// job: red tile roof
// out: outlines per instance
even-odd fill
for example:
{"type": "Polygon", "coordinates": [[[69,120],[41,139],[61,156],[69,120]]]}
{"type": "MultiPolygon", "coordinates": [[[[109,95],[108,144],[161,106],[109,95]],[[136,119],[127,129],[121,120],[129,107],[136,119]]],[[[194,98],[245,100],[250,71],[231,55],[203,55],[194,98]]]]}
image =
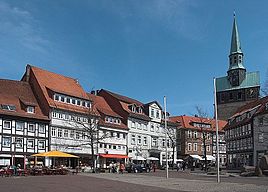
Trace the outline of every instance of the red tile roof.
{"type": "Polygon", "coordinates": [[[13,105],[17,108],[16,109],[15,111],[2,110],[0,106],[0,114],[7,115],[22,117],[29,118],[44,120],[48,120],[48,117],[47,117],[43,114],[35,97],[28,82],[16,81],[10,80],[0,79],[0,104],[6,104],[13,105]],[[34,106],[35,108],[35,113],[27,113],[26,111],[26,107],[29,106],[34,106]]]}
{"type": "Polygon", "coordinates": [[[132,112],[129,108],[129,105],[136,104],[134,105],[143,107],[144,105],[143,103],[134,99],[114,93],[113,92],[102,89],[99,93],[102,95],[101,93],[103,92],[108,94],[114,98],[114,99],[118,101],[117,104],[118,106],[116,107],[122,108],[128,115],[128,117],[131,117],[147,121],[149,121],[151,120],[150,117],[145,114],[145,111],[144,111],[141,113],[136,113],[132,112]]]}
{"type": "MultiPolygon", "coordinates": [[[[182,115],[184,116],[173,116],[168,119],[174,122],[180,123],[182,128],[189,129],[195,129],[202,130],[198,127],[193,126],[193,122],[199,123],[210,124],[212,125],[212,130],[209,131],[215,131],[216,129],[216,121],[215,119],[205,118],[192,116],[188,116],[182,115]]],[[[224,126],[228,123],[227,122],[222,120],[218,120],[218,125],[219,131],[223,131],[224,126]]],[[[208,127],[207,129],[209,130],[208,127]]],[[[206,129],[205,127],[204,129],[206,129]]]]}
{"type": "Polygon", "coordinates": [[[120,101],[121,101],[125,103],[132,104],[136,104],[137,106],[141,106],[144,104],[139,101],[125,96],[117,94],[118,93],[113,93],[113,92],[106,90],[102,90],[105,91],[120,101]]]}
{"type": "Polygon", "coordinates": [[[111,108],[107,103],[103,97],[88,93],[88,97],[93,101],[93,107],[100,113],[101,117],[100,122],[99,121],[100,125],[102,125],[108,127],[123,129],[128,129],[127,125],[123,124],[122,120],[120,125],[111,123],[105,122],[105,117],[108,116],[117,118],[122,119],[122,117],[111,109],[111,108]]]}
{"type": "Polygon", "coordinates": [[[70,104],[54,101],[54,99],[49,95],[49,91],[59,93],[73,97],[78,98],[84,99],[85,100],[89,100],[89,99],[86,93],[76,79],[75,79],[61,75],[33,66],[28,66],[26,67],[30,67],[31,72],[35,77],[36,78],[38,83],[41,88],[44,95],[50,107],[55,108],[59,108],[65,110],[69,110],[80,113],[88,113],[88,109],[84,107],[72,105],[70,104]]]}

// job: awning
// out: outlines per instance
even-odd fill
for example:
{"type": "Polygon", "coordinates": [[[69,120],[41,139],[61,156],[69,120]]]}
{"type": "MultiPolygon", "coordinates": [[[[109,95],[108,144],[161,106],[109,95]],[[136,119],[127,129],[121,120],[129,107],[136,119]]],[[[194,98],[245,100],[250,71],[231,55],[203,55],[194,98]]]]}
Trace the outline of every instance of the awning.
{"type": "Polygon", "coordinates": [[[77,156],[73,155],[59,151],[48,151],[50,152],[45,152],[32,155],[30,156],[37,157],[56,157],[71,158],[80,158],[77,156]]]}
{"type": "Polygon", "coordinates": [[[106,158],[110,158],[121,159],[130,158],[126,155],[112,154],[100,154],[100,157],[106,158]]]}
{"type": "MultiPolygon", "coordinates": [[[[216,161],[216,158],[211,155],[208,155],[206,156],[208,161],[216,161]]],[[[203,160],[205,160],[205,158],[200,159],[203,160]]]]}
{"type": "Polygon", "coordinates": [[[202,158],[198,155],[190,155],[193,159],[198,160],[202,160],[202,158]]]}
{"type": "Polygon", "coordinates": [[[147,160],[151,160],[156,161],[160,159],[156,157],[149,157],[145,159],[147,160]]]}
{"type": "Polygon", "coordinates": [[[141,156],[136,156],[132,157],[132,160],[138,160],[140,161],[147,160],[141,156]]]}

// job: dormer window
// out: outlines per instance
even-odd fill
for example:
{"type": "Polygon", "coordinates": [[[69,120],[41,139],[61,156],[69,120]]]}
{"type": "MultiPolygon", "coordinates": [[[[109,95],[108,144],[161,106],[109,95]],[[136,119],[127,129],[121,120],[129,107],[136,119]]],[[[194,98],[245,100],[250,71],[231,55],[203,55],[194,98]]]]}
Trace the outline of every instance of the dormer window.
{"type": "Polygon", "coordinates": [[[142,112],[142,108],[140,107],[139,106],[137,110],[138,112],[139,113],[141,114],[142,112]]]}
{"type": "Polygon", "coordinates": [[[1,108],[2,110],[15,111],[16,109],[15,105],[1,104],[1,108]]]}
{"type": "Polygon", "coordinates": [[[156,113],[156,118],[160,118],[159,115],[159,110],[157,110],[156,113]]]}
{"type": "Polygon", "coordinates": [[[54,98],[56,101],[59,101],[59,95],[55,95],[54,98]]]}
{"type": "Polygon", "coordinates": [[[35,113],[35,108],[32,106],[27,106],[27,113],[35,113]]]}

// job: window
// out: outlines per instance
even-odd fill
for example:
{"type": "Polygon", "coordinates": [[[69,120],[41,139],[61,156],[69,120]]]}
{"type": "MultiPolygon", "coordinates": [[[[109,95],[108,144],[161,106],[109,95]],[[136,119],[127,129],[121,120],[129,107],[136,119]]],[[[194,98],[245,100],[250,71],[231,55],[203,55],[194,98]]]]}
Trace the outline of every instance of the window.
{"type": "Polygon", "coordinates": [[[16,138],[15,142],[16,144],[16,148],[22,148],[23,146],[23,139],[21,138],[16,138]]]}
{"type": "Polygon", "coordinates": [[[151,124],[151,130],[153,133],[154,129],[154,124],[151,124]]]}
{"type": "Polygon", "coordinates": [[[71,103],[71,99],[67,97],[66,100],[66,101],[68,104],[71,103]]]}
{"type": "Polygon", "coordinates": [[[188,130],[188,138],[191,138],[192,132],[191,130],[188,130]]]}
{"type": "Polygon", "coordinates": [[[63,119],[63,114],[61,113],[59,113],[59,118],[62,119],[63,119]]]}
{"type": "Polygon", "coordinates": [[[143,124],[143,130],[148,130],[148,129],[147,125],[143,124]]]}
{"type": "Polygon", "coordinates": [[[27,113],[34,113],[35,111],[33,106],[28,106],[27,109],[27,113]]]}
{"type": "Polygon", "coordinates": [[[80,138],[80,132],[76,132],[75,137],[75,138],[79,140],[80,138]]]}
{"type": "Polygon", "coordinates": [[[140,144],[142,143],[141,138],[141,136],[138,136],[137,140],[139,145],[140,144]]]}
{"type": "Polygon", "coordinates": [[[156,116],[154,114],[154,109],[151,109],[151,117],[152,117],[156,116]]]}
{"type": "Polygon", "coordinates": [[[116,147],[117,146],[113,145],[113,149],[116,149],[116,147]]]}
{"type": "Polygon", "coordinates": [[[58,129],[58,137],[61,138],[63,133],[63,130],[59,128],[58,129]]]}
{"type": "Polygon", "coordinates": [[[51,130],[51,136],[54,137],[56,136],[56,128],[53,127],[51,130]]]}
{"type": "Polygon", "coordinates": [[[156,125],[156,132],[159,132],[160,129],[160,125],[156,125]]]}
{"type": "Polygon", "coordinates": [[[159,114],[159,110],[157,110],[156,113],[156,118],[160,118],[159,114]]]}
{"type": "Polygon", "coordinates": [[[72,104],[75,104],[76,102],[76,100],[74,99],[72,99],[72,104]]]}
{"type": "Polygon", "coordinates": [[[131,127],[134,128],[135,128],[135,122],[132,121],[131,123],[131,127]]]}
{"type": "Polygon", "coordinates": [[[233,100],[233,93],[229,93],[229,99],[232,100],[233,100]]]}
{"type": "Polygon", "coordinates": [[[193,148],[194,151],[197,151],[197,143],[194,143],[193,148]]]}
{"type": "Polygon", "coordinates": [[[165,139],[162,139],[162,146],[164,149],[165,145],[165,139]]]}
{"type": "Polygon", "coordinates": [[[74,130],[71,130],[70,134],[70,138],[74,138],[74,130]]]}
{"type": "Polygon", "coordinates": [[[30,139],[27,141],[27,148],[32,149],[34,148],[34,140],[30,139]]]}
{"type": "Polygon", "coordinates": [[[91,103],[90,102],[86,102],[86,107],[89,108],[91,107],[91,103]]]}
{"type": "Polygon", "coordinates": [[[45,133],[45,125],[43,124],[39,124],[39,133],[45,133]]]}
{"type": "Polygon", "coordinates": [[[238,92],[238,100],[241,100],[242,98],[242,93],[240,92],[238,92]]]}
{"type": "Polygon", "coordinates": [[[45,140],[39,140],[38,143],[38,148],[41,149],[45,149],[45,140]]]}
{"type": "Polygon", "coordinates": [[[138,123],[137,126],[138,129],[142,129],[141,123],[138,123]]]}
{"type": "Polygon", "coordinates": [[[135,144],[136,143],[136,139],[135,135],[132,135],[131,140],[131,144],[135,144]]]}
{"type": "Polygon", "coordinates": [[[57,95],[55,95],[54,98],[56,101],[59,101],[59,96],[57,95]]]}
{"type": "Polygon", "coordinates": [[[258,139],[260,143],[263,143],[264,141],[264,133],[262,132],[263,133],[258,133],[258,139]]]}
{"type": "Polygon", "coordinates": [[[1,109],[4,110],[15,111],[16,109],[17,108],[13,105],[1,104],[1,109]]]}
{"type": "Polygon", "coordinates": [[[152,147],[157,147],[158,146],[157,142],[157,138],[153,137],[152,140],[152,147]]]}
{"type": "Polygon", "coordinates": [[[28,131],[31,132],[35,132],[35,125],[33,124],[28,124],[28,131]]]}
{"type": "Polygon", "coordinates": [[[52,112],[52,117],[55,118],[57,117],[57,113],[56,112],[52,112]]]}
{"type": "Polygon", "coordinates": [[[209,153],[210,149],[210,145],[207,145],[206,147],[206,151],[208,151],[209,153]]]}
{"type": "Polygon", "coordinates": [[[192,143],[188,143],[188,148],[187,149],[188,151],[192,151],[192,143]]]}
{"type": "Polygon", "coordinates": [[[85,107],[86,105],[85,101],[82,101],[82,106],[85,107]]]}
{"type": "Polygon", "coordinates": [[[3,123],[3,127],[7,129],[11,129],[11,121],[6,121],[6,119],[3,123]]]}
{"type": "Polygon", "coordinates": [[[86,138],[86,133],[84,132],[82,132],[82,139],[85,140],[86,138]]]}
{"type": "Polygon", "coordinates": [[[69,132],[67,129],[64,129],[64,137],[67,138],[68,138],[69,132]]]}
{"type": "Polygon", "coordinates": [[[79,100],[77,100],[77,105],[81,106],[79,105],[81,105],[81,101],[79,100]]]}
{"type": "Polygon", "coordinates": [[[197,136],[197,131],[194,131],[194,137],[196,140],[197,136]]]}
{"type": "Polygon", "coordinates": [[[148,137],[144,136],[143,143],[143,145],[147,145],[147,138],[148,137]]]}
{"type": "Polygon", "coordinates": [[[16,121],[16,130],[18,131],[22,131],[24,128],[24,122],[22,122],[18,121],[17,123],[16,121]]]}
{"type": "Polygon", "coordinates": [[[11,137],[2,137],[2,146],[5,147],[10,147],[11,143],[11,137]]]}

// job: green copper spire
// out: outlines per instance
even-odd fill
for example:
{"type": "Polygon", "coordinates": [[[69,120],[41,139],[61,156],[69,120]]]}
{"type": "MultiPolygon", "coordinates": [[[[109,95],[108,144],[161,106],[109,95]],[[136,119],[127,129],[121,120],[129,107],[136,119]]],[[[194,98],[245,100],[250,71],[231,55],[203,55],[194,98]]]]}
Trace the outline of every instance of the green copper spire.
{"type": "Polygon", "coordinates": [[[235,14],[234,12],[234,19],[233,26],[232,35],[231,44],[230,55],[233,54],[238,53],[242,53],[241,47],[239,39],[239,35],[236,21],[235,14]]]}
{"type": "Polygon", "coordinates": [[[240,43],[239,38],[238,30],[236,21],[235,12],[234,14],[234,18],[232,34],[231,45],[230,53],[229,58],[229,70],[241,69],[245,70],[245,69],[243,65],[243,54],[240,43]]]}

